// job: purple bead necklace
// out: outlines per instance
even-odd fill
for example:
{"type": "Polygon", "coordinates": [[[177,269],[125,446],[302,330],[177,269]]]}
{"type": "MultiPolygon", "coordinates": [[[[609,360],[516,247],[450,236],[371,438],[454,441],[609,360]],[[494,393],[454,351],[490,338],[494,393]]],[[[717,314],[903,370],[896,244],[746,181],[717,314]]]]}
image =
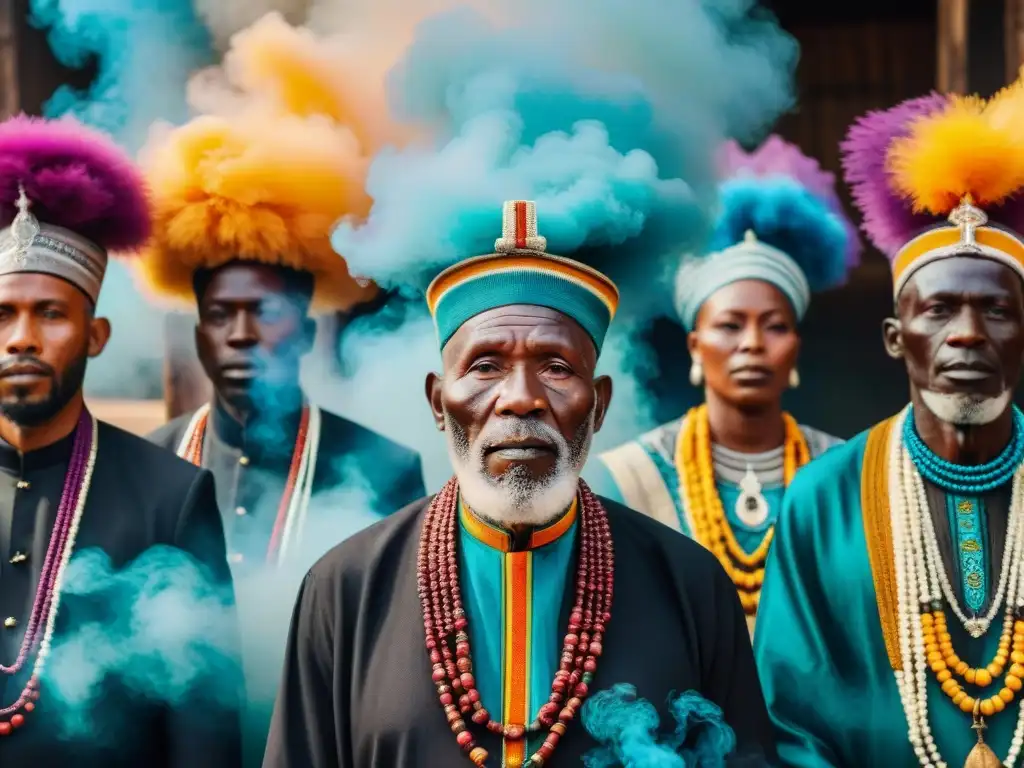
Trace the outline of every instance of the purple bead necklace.
{"type": "Polygon", "coordinates": [[[12,676],[20,672],[33,652],[38,650],[32,674],[17,700],[11,705],[0,710],[0,736],[6,736],[24,723],[24,712],[32,712],[39,695],[39,676],[42,671],[49,648],[59,604],[63,573],[72,552],[90,483],[96,452],[96,422],[87,410],[83,410],[76,428],[71,457],[45,559],[39,580],[28,626],[16,660],[9,666],[0,664],[0,672],[12,676]]]}

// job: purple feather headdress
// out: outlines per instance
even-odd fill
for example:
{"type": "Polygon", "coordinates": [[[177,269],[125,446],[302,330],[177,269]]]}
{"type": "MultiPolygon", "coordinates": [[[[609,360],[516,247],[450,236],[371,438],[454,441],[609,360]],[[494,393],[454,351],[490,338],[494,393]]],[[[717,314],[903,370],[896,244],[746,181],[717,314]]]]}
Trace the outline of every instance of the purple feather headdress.
{"type": "Polygon", "coordinates": [[[836,182],[835,174],[822,169],[818,161],[803,154],[798,147],[773,134],[757,149],[750,153],[745,152],[737,142],[730,140],[721,147],[718,158],[719,177],[725,180],[746,176],[791,179],[821,201],[842,223],[847,233],[845,253],[845,266],[848,271],[858,265],[863,247],[855,226],[844,210],[835,188],[836,182]]]}
{"type": "Polygon", "coordinates": [[[846,182],[850,186],[855,203],[863,215],[862,228],[874,245],[890,259],[913,237],[936,220],[933,216],[913,212],[905,199],[892,188],[886,166],[888,150],[894,140],[907,136],[914,121],[942,110],[949,104],[949,98],[943,95],[935,93],[912,99],[886,110],[870,112],[857,120],[851,127],[841,145],[842,163],[846,182]]]}
{"type": "Polygon", "coordinates": [[[130,158],[105,135],[67,119],[54,120],[19,116],[0,123],[0,228],[9,226],[17,213],[16,203],[21,185],[32,204],[31,213],[42,223],[67,228],[109,252],[134,252],[147,242],[151,227],[150,203],[142,177],[130,158]]]}

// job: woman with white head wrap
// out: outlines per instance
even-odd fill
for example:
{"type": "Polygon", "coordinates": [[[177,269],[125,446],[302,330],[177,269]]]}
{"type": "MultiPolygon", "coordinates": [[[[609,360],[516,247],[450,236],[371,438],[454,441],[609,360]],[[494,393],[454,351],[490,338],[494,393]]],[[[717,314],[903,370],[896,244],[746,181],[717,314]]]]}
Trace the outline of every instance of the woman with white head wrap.
{"type": "Polygon", "coordinates": [[[720,212],[705,256],[684,257],[676,279],[676,309],[687,332],[692,362],[690,382],[705,391],[705,402],[681,417],[599,456],[588,472],[596,489],[697,539],[716,555],[734,581],[753,629],[766,560],[783,494],[795,470],[840,440],[798,423],[781,408],[784,390],[799,386],[797,360],[800,344],[798,325],[807,310],[812,292],[840,285],[859,257],[860,245],[854,226],[844,215],[834,190],[834,176],[774,135],[751,155],[732,142],[724,147],[720,212]]]}

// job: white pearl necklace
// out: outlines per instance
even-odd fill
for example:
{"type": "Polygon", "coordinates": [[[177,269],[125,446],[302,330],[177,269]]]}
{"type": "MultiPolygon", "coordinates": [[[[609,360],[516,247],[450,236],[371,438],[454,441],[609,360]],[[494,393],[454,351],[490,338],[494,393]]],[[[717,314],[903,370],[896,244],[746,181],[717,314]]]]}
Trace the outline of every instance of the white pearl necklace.
{"type": "MultiPolygon", "coordinates": [[[[1024,599],[1024,506],[1024,466],[1018,468],[1013,480],[1008,526],[997,591],[986,617],[968,619],[960,608],[945,571],[938,548],[937,536],[929,510],[923,481],[902,441],[903,425],[909,409],[905,409],[896,420],[890,433],[889,478],[889,498],[897,590],[899,637],[903,669],[894,672],[908,727],[908,736],[920,765],[926,768],[946,768],[934,740],[928,720],[928,666],[919,614],[921,605],[939,601],[944,597],[971,635],[983,624],[986,630],[1002,605],[1005,613],[1004,626],[1012,625],[1014,610],[1024,599]]],[[[1013,768],[1024,746],[1024,706],[1018,705],[1018,719],[1007,758],[1003,761],[1005,768],[1013,768]]]]}
{"type": "Polygon", "coordinates": [[[73,553],[90,487],[98,449],[98,426],[96,418],[90,415],[91,429],[91,442],[90,451],[84,472],[81,489],[73,515],[66,544],[62,553],[58,571],[55,577],[51,604],[43,635],[32,674],[38,680],[45,666],[46,660],[50,652],[62,595],[63,582],[67,566],[73,553]]]}

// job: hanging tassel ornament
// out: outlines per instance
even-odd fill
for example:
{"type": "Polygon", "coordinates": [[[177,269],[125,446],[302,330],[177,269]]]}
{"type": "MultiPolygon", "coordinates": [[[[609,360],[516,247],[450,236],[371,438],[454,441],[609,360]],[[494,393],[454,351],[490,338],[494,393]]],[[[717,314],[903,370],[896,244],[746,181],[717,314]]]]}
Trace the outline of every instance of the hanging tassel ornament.
{"type": "Polygon", "coordinates": [[[989,746],[985,743],[983,734],[987,727],[980,711],[981,700],[975,700],[972,729],[976,731],[978,742],[968,755],[964,764],[964,768],[1003,768],[1003,764],[989,746]]]}

